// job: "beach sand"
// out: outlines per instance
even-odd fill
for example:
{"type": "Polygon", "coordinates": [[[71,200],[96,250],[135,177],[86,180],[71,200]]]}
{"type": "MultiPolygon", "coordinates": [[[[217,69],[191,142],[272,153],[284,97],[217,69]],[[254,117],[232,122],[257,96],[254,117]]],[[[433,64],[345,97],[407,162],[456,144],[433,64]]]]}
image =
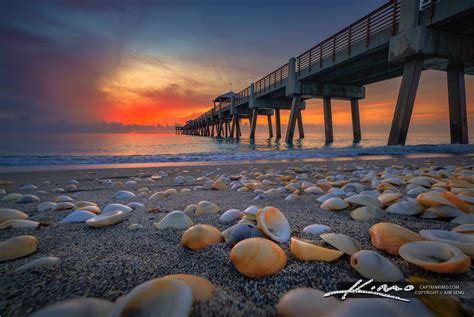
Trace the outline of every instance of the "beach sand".
{"type": "MultiPolygon", "coordinates": [[[[335,232],[346,234],[360,241],[363,249],[375,250],[370,241],[368,230],[376,222],[393,222],[414,231],[433,228],[449,230],[457,225],[445,221],[420,219],[416,217],[386,214],[382,219],[359,223],[350,217],[349,210],[336,212],[319,209],[318,195],[304,194],[295,201],[284,201],[285,195],[269,196],[262,200],[254,201],[255,193],[244,193],[228,190],[201,190],[178,194],[162,200],[148,201],[149,194],[120,203],[132,201],[143,203],[147,208],[131,211],[122,223],[101,229],[93,229],[84,224],[58,224],[72,211],[58,211],[36,212],[37,203],[19,204],[0,201],[0,208],[14,208],[27,213],[31,219],[48,224],[38,229],[14,229],[0,230],[0,241],[16,236],[27,234],[36,236],[39,241],[37,252],[23,258],[0,263],[0,316],[25,316],[49,304],[78,296],[103,298],[112,301],[126,294],[136,286],[151,279],[171,274],[184,273],[195,274],[208,279],[217,287],[210,301],[194,302],[191,315],[248,316],[276,315],[275,306],[285,292],[298,287],[317,288],[325,292],[337,290],[337,282],[345,281],[353,283],[362,277],[351,267],[347,255],[332,263],[299,261],[290,254],[289,243],[280,244],[288,256],[287,266],[275,275],[259,279],[250,279],[239,273],[228,257],[231,247],[224,243],[212,245],[202,250],[193,251],[180,246],[180,240],[183,230],[158,230],[152,225],[171,211],[184,210],[186,206],[205,200],[215,202],[224,211],[234,208],[243,210],[250,205],[277,207],[285,214],[290,224],[292,236],[320,242],[319,238],[302,232],[304,227],[314,223],[325,224],[335,232]],[[14,270],[29,261],[46,256],[55,256],[61,259],[59,266],[19,272],[14,270]],[[138,222],[144,226],[143,230],[129,231],[127,225],[138,222]],[[147,212],[158,206],[162,212],[147,212]]],[[[117,201],[113,199],[114,193],[122,189],[133,191],[146,186],[152,193],[170,188],[182,189],[202,185],[203,181],[184,185],[174,185],[174,179],[178,171],[187,170],[189,175],[199,177],[211,171],[216,172],[211,176],[239,174],[242,169],[271,169],[284,171],[287,167],[304,166],[325,167],[334,172],[338,166],[354,164],[376,166],[378,170],[391,165],[411,165],[418,167],[428,164],[425,158],[415,159],[397,158],[388,160],[269,163],[255,164],[225,163],[213,166],[114,169],[16,173],[0,174],[0,180],[14,181],[13,185],[2,187],[8,192],[20,192],[19,187],[24,184],[34,184],[49,194],[40,196],[41,202],[54,200],[53,188],[66,186],[65,182],[71,179],[79,180],[77,191],[65,193],[77,200],[95,201],[101,207],[117,201]],[[138,177],[141,172],[151,176],[159,171],[167,172],[170,176],[154,182],[143,178],[135,185],[118,188],[100,183],[97,179],[109,179],[123,182],[138,177]]],[[[473,270],[461,275],[445,275],[429,272],[409,264],[401,258],[380,252],[400,268],[406,277],[416,275],[441,283],[456,282],[473,283],[473,270]]],[[[232,224],[219,224],[218,215],[197,216],[189,214],[195,224],[210,224],[223,231],[232,224]]],[[[430,158],[435,165],[473,164],[471,157],[430,158]]],[[[474,306],[474,300],[468,299],[462,301],[471,310],[474,306]]]]}

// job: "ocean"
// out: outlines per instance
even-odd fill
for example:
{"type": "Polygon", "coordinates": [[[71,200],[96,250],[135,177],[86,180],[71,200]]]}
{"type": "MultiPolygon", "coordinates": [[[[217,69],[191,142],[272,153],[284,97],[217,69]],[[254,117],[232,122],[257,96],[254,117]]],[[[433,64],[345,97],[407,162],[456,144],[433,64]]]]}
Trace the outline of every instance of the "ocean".
{"type": "Polygon", "coordinates": [[[448,134],[409,134],[406,146],[386,146],[387,134],[363,134],[363,140],[357,144],[353,144],[351,134],[335,134],[335,142],[329,145],[324,145],[324,134],[307,134],[304,139],[295,141],[292,146],[281,140],[269,139],[266,133],[257,133],[254,143],[244,136],[240,141],[174,134],[142,134],[138,133],[118,134],[85,134],[51,134],[5,135],[0,137],[0,167],[17,166],[48,166],[114,164],[142,164],[172,162],[187,162],[258,160],[312,158],[358,157],[363,156],[404,156],[418,154],[465,154],[474,153],[474,145],[450,145],[448,134]]]}

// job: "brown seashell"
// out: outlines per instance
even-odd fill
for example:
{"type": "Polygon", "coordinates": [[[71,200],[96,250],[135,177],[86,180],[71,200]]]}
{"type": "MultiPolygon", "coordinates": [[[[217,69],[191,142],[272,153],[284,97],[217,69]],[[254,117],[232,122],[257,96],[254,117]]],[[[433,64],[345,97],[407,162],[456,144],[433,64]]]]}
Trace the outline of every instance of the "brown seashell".
{"type": "Polygon", "coordinates": [[[0,262],[17,259],[18,258],[23,257],[32,253],[36,250],[38,245],[38,241],[36,237],[29,235],[22,235],[24,236],[19,236],[11,238],[7,240],[0,242],[0,262]]]}
{"type": "Polygon", "coordinates": [[[231,260],[239,272],[247,277],[256,278],[271,276],[284,268],[287,261],[287,257],[285,253],[278,244],[268,239],[256,237],[243,240],[236,244],[231,250],[230,255],[231,260]]]}
{"type": "Polygon", "coordinates": [[[445,205],[449,206],[456,207],[452,202],[445,198],[440,194],[436,192],[425,192],[427,193],[422,193],[417,196],[416,201],[421,204],[428,206],[432,206],[445,205]]]}
{"type": "Polygon", "coordinates": [[[344,253],[338,250],[329,249],[325,248],[300,240],[293,238],[291,238],[290,250],[293,256],[300,260],[304,261],[308,261],[312,260],[330,262],[336,260],[341,257],[344,253]]]}
{"type": "Polygon", "coordinates": [[[191,227],[186,230],[183,234],[181,240],[181,244],[186,247],[193,250],[197,250],[205,248],[211,244],[223,242],[223,238],[219,230],[212,226],[204,224],[199,224],[191,227]]]}
{"type": "Polygon", "coordinates": [[[450,192],[446,191],[441,194],[442,196],[454,204],[457,208],[466,213],[471,213],[471,208],[467,203],[462,200],[456,195],[450,192]]]}
{"type": "Polygon", "coordinates": [[[400,247],[406,243],[411,242],[424,240],[421,236],[414,232],[399,225],[391,223],[379,223],[372,226],[369,230],[372,245],[376,248],[384,251],[390,254],[398,255],[398,251],[400,247]]]}

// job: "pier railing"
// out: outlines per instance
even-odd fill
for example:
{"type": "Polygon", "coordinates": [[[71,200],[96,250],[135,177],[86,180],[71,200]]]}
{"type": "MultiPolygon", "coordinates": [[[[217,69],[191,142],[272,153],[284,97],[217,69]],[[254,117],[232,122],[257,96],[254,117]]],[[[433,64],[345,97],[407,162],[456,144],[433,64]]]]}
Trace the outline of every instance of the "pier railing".
{"type": "Polygon", "coordinates": [[[258,95],[280,87],[285,84],[288,77],[288,62],[286,64],[280,67],[266,76],[259,80],[254,84],[255,90],[255,94],[258,95]]]}
{"type": "Polygon", "coordinates": [[[235,104],[238,105],[242,104],[248,101],[250,97],[250,86],[247,87],[235,95],[234,98],[235,104]]]}

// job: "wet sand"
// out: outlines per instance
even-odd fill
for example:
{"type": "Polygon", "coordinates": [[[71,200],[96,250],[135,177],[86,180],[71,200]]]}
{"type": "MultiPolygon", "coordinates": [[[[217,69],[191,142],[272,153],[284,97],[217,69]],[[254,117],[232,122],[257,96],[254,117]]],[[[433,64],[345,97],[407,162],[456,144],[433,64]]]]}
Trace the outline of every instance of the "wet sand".
{"type": "MultiPolygon", "coordinates": [[[[350,165],[366,165],[382,170],[384,166],[412,164],[415,168],[426,165],[426,159],[390,159],[375,161],[350,161],[273,163],[208,166],[57,171],[0,174],[0,180],[12,180],[14,185],[2,186],[8,193],[19,192],[22,184],[35,184],[48,195],[39,195],[41,202],[52,201],[58,195],[50,191],[57,187],[65,188],[67,180],[74,179],[79,181],[76,191],[64,193],[77,200],[94,201],[101,207],[114,202],[126,203],[131,201],[143,203],[147,208],[131,211],[122,223],[101,229],[93,229],[84,224],[59,224],[71,211],[58,211],[36,212],[37,203],[21,204],[0,201],[0,208],[14,208],[27,213],[31,219],[47,224],[39,229],[14,229],[0,230],[0,241],[19,235],[29,234],[38,237],[39,249],[27,257],[0,263],[0,316],[25,316],[49,304],[78,296],[103,298],[112,301],[126,294],[136,286],[151,279],[169,274],[186,273],[199,275],[208,279],[217,287],[210,301],[194,302],[191,315],[248,316],[276,315],[275,305],[285,292],[298,287],[314,287],[326,292],[338,289],[336,283],[345,281],[353,283],[362,277],[351,267],[347,255],[332,263],[298,261],[289,252],[289,243],[280,244],[288,256],[287,266],[272,277],[257,279],[247,278],[239,273],[229,259],[230,246],[224,243],[213,245],[198,251],[189,250],[179,245],[183,230],[156,230],[153,225],[171,211],[184,210],[186,206],[205,200],[214,202],[224,211],[234,208],[243,210],[250,205],[278,207],[286,216],[292,229],[292,236],[304,238],[320,243],[320,238],[302,232],[304,227],[312,223],[326,224],[334,232],[343,233],[359,240],[363,249],[374,250],[367,230],[376,222],[392,222],[417,232],[423,229],[451,229],[457,225],[445,221],[420,219],[416,217],[387,214],[381,219],[358,223],[349,216],[350,210],[336,212],[319,209],[318,195],[304,194],[294,201],[285,201],[286,194],[271,196],[254,202],[255,192],[242,193],[231,190],[200,190],[178,194],[162,200],[148,201],[152,193],[170,188],[182,189],[202,185],[204,181],[181,185],[173,184],[177,174],[199,177],[214,170],[213,179],[219,175],[239,174],[242,169],[275,170],[285,171],[287,167],[303,166],[322,167],[337,173],[350,174],[336,171],[337,166],[350,165]],[[29,261],[46,256],[56,256],[62,260],[57,267],[41,268],[20,272],[14,270],[29,261]],[[124,201],[113,200],[114,193],[122,189],[134,192],[140,187],[149,187],[149,194],[124,201]],[[105,179],[119,181],[136,180],[137,184],[119,188],[98,182],[105,179]],[[170,177],[151,182],[147,177],[159,171],[165,171],[170,177]],[[140,222],[145,229],[134,231],[127,230],[127,225],[140,222]],[[162,212],[147,212],[158,207],[162,212]]],[[[416,275],[441,283],[456,282],[472,283],[474,278],[473,270],[461,275],[443,275],[416,268],[399,257],[380,252],[401,269],[406,277],[416,275]]],[[[210,224],[223,231],[233,224],[220,224],[217,215],[198,216],[189,214],[195,224],[210,224]]],[[[431,158],[434,165],[474,164],[473,158],[461,157],[431,158]]],[[[462,300],[471,310],[474,306],[474,299],[462,300]]],[[[363,183],[369,190],[370,183],[363,183]]]]}

